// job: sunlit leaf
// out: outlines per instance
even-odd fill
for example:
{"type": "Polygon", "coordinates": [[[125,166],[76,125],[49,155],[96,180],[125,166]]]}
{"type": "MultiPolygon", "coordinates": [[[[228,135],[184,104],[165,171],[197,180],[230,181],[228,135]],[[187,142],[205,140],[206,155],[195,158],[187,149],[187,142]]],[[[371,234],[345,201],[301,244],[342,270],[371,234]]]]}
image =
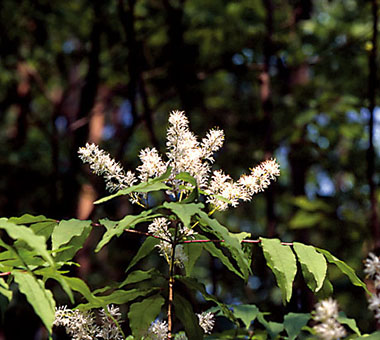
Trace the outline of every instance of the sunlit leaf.
{"type": "Polygon", "coordinates": [[[267,264],[273,272],[276,278],[277,283],[282,293],[283,302],[289,302],[292,295],[293,281],[297,272],[296,259],[294,254],[290,247],[282,245],[279,239],[270,239],[260,238],[263,251],[267,264]]]}

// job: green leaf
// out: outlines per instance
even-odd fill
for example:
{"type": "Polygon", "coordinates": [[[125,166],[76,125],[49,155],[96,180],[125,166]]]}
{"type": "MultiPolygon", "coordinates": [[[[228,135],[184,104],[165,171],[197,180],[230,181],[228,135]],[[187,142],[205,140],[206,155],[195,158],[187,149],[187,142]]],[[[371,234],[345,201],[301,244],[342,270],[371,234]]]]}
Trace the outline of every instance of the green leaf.
{"type": "Polygon", "coordinates": [[[175,276],[175,280],[182,283],[195,293],[199,292],[203,297],[205,300],[213,302],[217,305],[225,317],[232,321],[235,321],[236,319],[234,315],[228,307],[228,306],[221,302],[214,296],[210,294],[208,294],[205,288],[204,284],[199,282],[194,278],[180,276],[176,275],[178,276],[175,276]]]}
{"type": "Polygon", "coordinates": [[[271,339],[275,339],[278,335],[278,334],[282,332],[284,328],[284,325],[280,323],[269,321],[269,322],[264,318],[263,314],[258,314],[257,317],[258,321],[265,327],[271,339]]]}
{"type": "Polygon", "coordinates": [[[149,279],[153,276],[157,276],[158,274],[157,270],[153,268],[147,271],[138,270],[133,272],[129,274],[125,280],[119,285],[119,289],[129,284],[132,284],[144,281],[149,279]]]}
{"type": "Polygon", "coordinates": [[[203,249],[203,245],[200,243],[185,243],[187,244],[182,244],[184,252],[186,255],[188,260],[184,262],[186,274],[187,276],[191,276],[194,266],[201,254],[203,249]]]}
{"type": "Polygon", "coordinates": [[[327,268],[327,264],[325,259],[323,255],[317,252],[313,246],[305,245],[301,243],[295,242],[293,244],[293,248],[301,265],[302,272],[308,286],[312,291],[317,292],[322,288],[324,280],[326,276],[327,268]]]}
{"type": "Polygon", "coordinates": [[[359,279],[355,272],[351,267],[341,260],[340,260],[326,250],[318,248],[316,248],[317,250],[318,251],[324,255],[329,263],[332,263],[336,265],[340,270],[340,271],[348,277],[353,285],[361,287],[368,293],[369,293],[365,283],[359,279]]]}
{"type": "Polygon", "coordinates": [[[133,228],[139,223],[145,222],[153,219],[162,215],[158,214],[150,215],[153,210],[147,210],[149,211],[144,211],[138,215],[129,215],[125,216],[121,221],[116,222],[105,220],[101,220],[100,223],[107,223],[106,229],[107,229],[101,240],[96,247],[95,252],[99,252],[102,248],[104,246],[115,236],[119,237],[123,233],[124,229],[128,229],[133,228]]]}
{"type": "Polygon", "coordinates": [[[45,282],[50,278],[55,280],[60,283],[61,286],[68,296],[72,304],[73,302],[74,304],[74,297],[70,287],[66,281],[65,278],[67,278],[60,273],[56,270],[57,269],[50,267],[46,267],[48,268],[44,268],[37,270],[34,271],[35,274],[44,276],[43,277],[43,281],[45,282]]]}
{"type": "Polygon", "coordinates": [[[0,279],[0,295],[1,295],[5,296],[9,303],[11,301],[13,294],[12,290],[9,287],[9,286],[1,276],[0,279]]]}
{"type": "Polygon", "coordinates": [[[45,289],[41,280],[37,280],[33,275],[27,272],[15,271],[13,273],[15,281],[18,283],[19,289],[26,297],[28,302],[30,303],[36,313],[40,318],[43,323],[50,334],[52,333],[52,327],[55,317],[55,302],[51,293],[49,290],[45,289]]]}
{"type": "Polygon", "coordinates": [[[376,331],[378,332],[375,332],[371,334],[364,334],[364,335],[357,338],[354,340],[376,340],[380,339],[380,331],[376,331]]]}
{"type": "Polygon", "coordinates": [[[292,340],[296,339],[299,334],[304,326],[307,324],[310,319],[311,315],[308,313],[288,313],[284,318],[284,327],[288,335],[288,340],[292,340]]]}
{"type": "MultiPolygon", "coordinates": [[[[104,306],[100,303],[100,299],[93,294],[85,282],[79,278],[73,277],[67,277],[63,276],[63,278],[72,290],[79,292],[86,300],[95,306],[103,307],[104,306]]],[[[96,308],[98,307],[93,307],[96,308]]]]}
{"type": "Polygon", "coordinates": [[[276,278],[277,283],[280,288],[282,293],[283,303],[285,303],[285,301],[289,302],[292,295],[292,289],[293,281],[297,271],[296,260],[295,256],[290,247],[281,245],[280,240],[276,239],[270,239],[260,238],[263,251],[267,264],[273,272],[276,278]]]}
{"type": "Polygon", "coordinates": [[[82,229],[82,233],[78,236],[74,236],[67,245],[61,248],[61,246],[55,256],[55,261],[60,263],[65,264],[69,261],[72,260],[76,253],[82,248],[90,233],[92,229],[90,224],[82,229]]]}
{"type": "Polygon", "coordinates": [[[193,203],[183,204],[175,202],[164,202],[163,206],[171,211],[178,216],[185,226],[188,227],[190,226],[191,218],[196,214],[200,213],[202,208],[205,206],[201,203],[193,203]]]}
{"type": "Polygon", "coordinates": [[[162,306],[165,302],[164,298],[158,294],[149,297],[140,302],[133,303],[130,307],[128,317],[132,331],[132,333],[138,340],[149,327],[161,311],[162,306]]]}
{"type": "MultiPolygon", "coordinates": [[[[243,275],[240,271],[236,269],[229,259],[223,252],[223,251],[216,246],[213,242],[205,242],[202,247],[214,257],[219,259],[230,271],[234,273],[240,277],[244,280],[244,276],[243,275]]],[[[198,234],[197,239],[206,239],[208,238],[201,236],[203,235],[199,235],[198,234]]]]}
{"type": "Polygon", "coordinates": [[[259,314],[262,314],[258,308],[258,307],[254,305],[243,304],[241,305],[229,305],[231,306],[228,306],[233,308],[233,312],[236,318],[241,319],[247,330],[250,326],[252,322],[256,319],[259,314]]]}
{"type": "Polygon", "coordinates": [[[154,248],[159,242],[159,240],[153,237],[147,237],[147,238],[144,242],[140,247],[137,253],[131,261],[125,272],[127,272],[138,262],[142,259],[144,258],[151,253],[154,248]]]}
{"type": "Polygon", "coordinates": [[[358,327],[357,328],[356,320],[351,318],[348,318],[345,314],[344,312],[339,312],[339,316],[338,316],[337,320],[339,323],[347,325],[347,326],[359,336],[361,336],[361,333],[358,327]]]}
{"type": "Polygon", "coordinates": [[[100,296],[96,296],[96,300],[91,300],[93,301],[86,304],[81,304],[76,307],[79,309],[85,309],[85,310],[97,308],[104,308],[110,304],[115,304],[119,305],[127,303],[132,301],[143,296],[150,294],[153,292],[157,292],[161,288],[153,288],[149,289],[137,289],[121,290],[117,290],[108,295],[100,296]]]}
{"type": "Polygon", "coordinates": [[[199,321],[193,310],[191,303],[180,295],[174,292],[174,308],[175,308],[174,312],[176,316],[181,322],[185,329],[186,334],[189,340],[198,340],[203,339],[203,331],[199,325],[199,321]]]}
{"type": "Polygon", "coordinates": [[[320,224],[320,223],[324,218],[324,216],[320,213],[313,212],[311,213],[303,210],[299,210],[290,221],[289,224],[289,228],[292,229],[312,228],[320,224]]]}
{"type": "Polygon", "coordinates": [[[0,229],[4,229],[11,238],[15,240],[20,240],[26,242],[27,245],[33,249],[48,262],[51,266],[55,266],[54,262],[51,256],[48,252],[46,247],[45,238],[42,236],[35,235],[33,231],[29,228],[22,225],[17,225],[13,223],[8,222],[6,218],[0,218],[0,229]]]}
{"type": "Polygon", "coordinates": [[[329,212],[332,210],[330,205],[329,205],[321,199],[317,199],[311,200],[305,196],[298,196],[293,199],[293,203],[297,206],[303,210],[306,210],[312,212],[319,211],[317,210],[329,212]]]}
{"type": "Polygon", "coordinates": [[[326,278],[325,279],[322,287],[316,294],[316,298],[319,300],[325,299],[332,296],[333,292],[333,286],[331,282],[326,278]]]}
{"type": "Polygon", "coordinates": [[[45,240],[49,239],[51,236],[54,229],[58,223],[57,221],[49,221],[45,222],[41,222],[35,223],[30,226],[30,229],[37,235],[39,235],[44,236],[45,240]]]}
{"type": "Polygon", "coordinates": [[[147,193],[149,192],[163,190],[167,190],[171,188],[162,182],[168,179],[171,173],[171,169],[169,168],[164,174],[159,177],[152,179],[148,180],[148,182],[144,182],[130,187],[119,191],[116,193],[100,199],[94,202],[94,204],[98,204],[103,203],[112,199],[120,196],[127,195],[133,192],[147,193]]]}
{"type": "Polygon", "coordinates": [[[190,184],[194,186],[195,187],[197,186],[197,182],[196,179],[187,172],[181,172],[175,176],[175,179],[180,180],[181,180],[190,184]]]}
{"type": "Polygon", "coordinates": [[[230,252],[232,256],[235,260],[242,274],[244,279],[247,280],[249,275],[251,272],[250,264],[247,257],[244,252],[241,245],[241,239],[242,235],[248,235],[240,233],[234,234],[229,232],[227,228],[219,223],[216,219],[212,219],[204,212],[199,212],[200,221],[200,225],[203,230],[210,233],[214,234],[218,239],[223,240],[223,246],[227,247],[230,252]]]}
{"type": "Polygon", "coordinates": [[[74,236],[79,236],[83,233],[86,228],[90,228],[91,221],[87,220],[88,221],[83,221],[76,219],[71,219],[69,220],[63,220],[57,225],[52,234],[52,249],[54,250],[59,248],[60,246],[68,244],[74,236]]]}
{"type": "Polygon", "coordinates": [[[13,217],[9,218],[9,222],[19,225],[22,224],[22,225],[35,223],[42,222],[53,222],[57,223],[57,221],[53,219],[47,218],[45,216],[41,215],[35,216],[29,214],[25,214],[20,217],[13,217]]]}
{"type": "Polygon", "coordinates": [[[143,290],[136,289],[122,290],[121,289],[113,291],[111,294],[100,296],[96,296],[89,288],[85,282],[78,278],[72,277],[64,277],[64,278],[72,290],[79,292],[88,302],[88,303],[78,305],[77,308],[81,309],[85,309],[104,308],[110,304],[116,304],[120,305],[132,301],[141,296],[144,296],[158,289],[159,288],[154,288],[143,290]]]}

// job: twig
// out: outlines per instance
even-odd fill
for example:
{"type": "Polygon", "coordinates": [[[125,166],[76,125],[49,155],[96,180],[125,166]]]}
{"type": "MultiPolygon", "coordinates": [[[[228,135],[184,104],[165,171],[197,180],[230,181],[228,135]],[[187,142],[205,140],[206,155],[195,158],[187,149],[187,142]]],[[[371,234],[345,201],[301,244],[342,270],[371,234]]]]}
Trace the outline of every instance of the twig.
{"type": "MultiPolygon", "coordinates": [[[[197,239],[193,240],[186,240],[178,242],[178,244],[182,244],[201,243],[211,243],[209,242],[217,243],[221,243],[226,241],[222,239],[203,239],[195,240],[197,239]]],[[[146,236],[148,237],[152,237],[168,242],[168,240],[157,236],[147,232],[143,232],[138,230],[132,229],[124,229],[124,231],[131,233],[133,233],[146,236]]],[[[247,240],[242,240],[241,243],[252,244],[257,244],[261,243],[261,239],[245,239],[247,240]]],[[[281,242],[281,245],[288,246],[293,246],[293,242],[281,242]]],[[[90,225],[98,227],[103,225],[98,223],[93,223],[90,225]]]]}

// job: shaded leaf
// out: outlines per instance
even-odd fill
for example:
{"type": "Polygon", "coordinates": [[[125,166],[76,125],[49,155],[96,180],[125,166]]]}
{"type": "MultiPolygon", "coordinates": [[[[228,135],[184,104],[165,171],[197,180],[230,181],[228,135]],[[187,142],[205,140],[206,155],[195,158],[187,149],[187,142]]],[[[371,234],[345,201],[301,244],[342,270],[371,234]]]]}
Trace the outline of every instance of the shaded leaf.
{"type": "Polygon", "coordinates": [[[318,300],[325,299],[329,297],[333,294],[333,286],[331,282],[326,278],[325,279],[322,287],[316,294],[316,296],[318,300]]]}
{"type": "Polygon", "coordinates": [[[203,339],[203,330],[199,325],[199,321],[193,310],[191,303],[180,295],[174,292],[174,303],[175,313],[176,317],[180,320],[185,329],[186,334],[189,340],[198,340],[203,339]]]}
{"type": "Polygon", "coordinates": [[[125,272],[127,272],[136,264],[142,259],[144,258],[151,253],[154,248],[159,242],[159,240],[153,237],[148,237],[143,243],[134,257],[129,264],[125,272]]]}
{"type": "Polygon", "coordinates": [[[225,317],[232,321],[235,321],[236,319],[234,315],[228,307],[228,306],[221,302],[214,296],[208,293],[207,292],[205,287],[203,283],[201,283],[197,280],[194,278],[179,276],[175,276],[175,279],[182,283],[195,293],[198,292],[202,295],[205,300],[213,302],[217,305],[225,317]]]}
{"type": "Polygon", "coordinates": [[[131,329],[133,334],[136,338],[140,338],[144,332],[146,332],[150,325],[155,319],[161,311],[162,306],[165,302],[164,298],[158,294],[149,297],[140,302],[133,303],[130,307],[128,317],[131,329]]]}
{"type": "Polygon", "coordinates": [[[153,268],[147,271],[138,270],[133,272],[129,274],[125,280],[119,285],[119,288],[121,288],[125,286],[126,285],[136,283],[152,278],[153,275],[156,276],[158,275],[158,272],[153,268]]]}
{"type": "Polygon", "coordinates": [[[191,276],[194,266],[201,254],[203,249],[203,245],[199,243],[185,243],[187,244],[182,244],[184,252],[186,255],[188,260],[184,263],[185,266],[186,276],[191,276]]]}
{"type": "Polygon", "coordinates": [[[345,314],[344,312],[339,312],[339,316],[338,316],[337,320],[339,323],[347,325],[347,326],[359,336],[361,336],[361,333],[358,327],[357,328],[356,320],[351,318],[348,318],[345,314]]]}
{"type": "MultiPolygon", "coordinates": [[[[225,255],[221,249],[216,246],[213,242],[205,242],[202,247],[214,257],[219,259],[228,269],[240,277],[244,280],[244,277],[242,273],[237,269],[234,266],[231,262],[229,258],[225,255]]],[[[200,235],[197,236],[198,239],[207,239],[207,238],[200,235]]]]}
{"type": "Polygon", "coordinates": [[[312,316],[308,313],[288,313],[288,314],[284,316],[284,327],[288,335],[288,340],[294,340],[301,331],[303,327],[307,324],[311,317],[312,316]]]}
{"type": "Polygon", "coordinates": [[[247,329],[249,328],[252,322],[256,319],[259,314],[262,314],[258,308],[258,307],[254,305],[243,304],[241,305],[231,305],[228,307],[232,307],[234,315],[238,318],[241,319],[247,329]]]}
{"type": "Polygon", "coordinates": [[[289,223],[289,227],[290,229],[294,229],[311,228],[317,226],[324,218],[324,216],[320,213],[313,212],[311,213],[303,210],[299,210],[290,221],[289,223]]]}
{"type": "Polygon", "coordinates": [[[219,239],[224,241],[222,245],[228,248],[232,256],[236,262],[245,280],[247,280],[249,275],[251,271],[250,265],[248,259],[243,250],[241,244],[241,233],[235,234],[231,233],[227,228],[219,223],[216,219],[211,219],[204,211],[199,213],[200,220],[200,224],[201,228],[205,231],[213,234],[219,239]]]}

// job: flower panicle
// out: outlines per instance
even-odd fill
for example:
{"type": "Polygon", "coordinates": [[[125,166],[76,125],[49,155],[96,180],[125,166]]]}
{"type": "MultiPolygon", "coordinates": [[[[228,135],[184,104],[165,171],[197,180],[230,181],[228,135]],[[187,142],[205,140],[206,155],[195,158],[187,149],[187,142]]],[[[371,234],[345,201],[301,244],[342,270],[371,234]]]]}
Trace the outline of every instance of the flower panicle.
{"type": "MultiPolygon", "coordinates": [[[[144,339],[155,340],[166,340],[168,336],[168,325],[166,321],[162,321],[158,319],[151,323],[151,324],[145,335],[144,339]]],[[[210,312],[203,312],[202,314],[197,314],[199,326],[200,326],[205,334],[210,334],[214,327],[215,321],[215,315],[210,312]]],[[[188,340],[187,336],[181,332],[175,336],[174,340],[188,340]]]]}
{"type": "MultiPolygon", "coordinates": [[[[193,189],[192,185],[175,178],[180,172],[186,172],[195,178],[198,187],[206,193],[206,202],[211,204],[216,210],[225,210],[230,206],[237,207],[240,201],[250,201],[253,195],[265,190],[280,174],[279,164],[273,159],[266,160],[251,170],[250,174],[245,174],[235,181],[221,170],[211,171],[211,165],[215,161],[214,155],[223,145],[225,137],[223,130],[216,128],[210,129],[202,140],[198,142],[197,138],[189,128],[189,121],[183,111],[172,111],[169,116],[169,124],[167,130],[166,153],[167,161],[163,160],[156,148],[146,148],[141,150],[139,156],[141,163],[136,169],[138,176],[132,171],[125,172],[119,163],[110,157],[108,153],[100,149],[97,145],[88,143],[77,152],[84,163],[89,163],[92,171],[98,175],[103,176],[106,182],[106,188],[111,192],[127,188],[139,181],[142,183],[165,173],[168,167],[172,168],[170,177],[165,183],[172,188],[167,192],[175,197],[181,197],[193,189]]],[[[139,204],[142,199],[146,199],[146,194],[130,193],[130,202],[139,204]]]]}
{"type": "Polygon", "coordinates": [[[315,306],[314,316],[314,320],[318,322],[313,328],[319,338],[325,340],[336,340],[342,338],[346,336],[346,332],[345,328],[341,325],[337,319],[338,317],[338,309],[339,309],[337,301],[331,298],[329,298],[318,302],[315,306]]]}
{"type": "Polygon", "coordinates": [[[108,153],[103,150],[99,149],[98,145],[91,143],[86,143],[86,147],[82,147],[78,149],[79,158],[85,163],[89,163],[91,169],[95,174],[103,176],[105,180],[107,189],[112,192],[127,188],[133,185],[137,180],[134,173],[130,171],[126,173],[120,164],[110,157],[108,153]]]}
{"type": "Polygon", "coordinates": [[[112,305],[107,305],[107,313],[103,308],[99,312],[101,319],[101,324],[97,326],[95,313],[91,311],[82,311],[77,309],[73,310],[64,306],[56,307],[55,314],[54,326],[61,326],[65,328],[67,334],[71,336],[73,340],[91,340],[101,338],[104,340],[123,340],[123,336],[115,322],[115,321],[120,324],[122,321],[119,307],[112,305]]]}

